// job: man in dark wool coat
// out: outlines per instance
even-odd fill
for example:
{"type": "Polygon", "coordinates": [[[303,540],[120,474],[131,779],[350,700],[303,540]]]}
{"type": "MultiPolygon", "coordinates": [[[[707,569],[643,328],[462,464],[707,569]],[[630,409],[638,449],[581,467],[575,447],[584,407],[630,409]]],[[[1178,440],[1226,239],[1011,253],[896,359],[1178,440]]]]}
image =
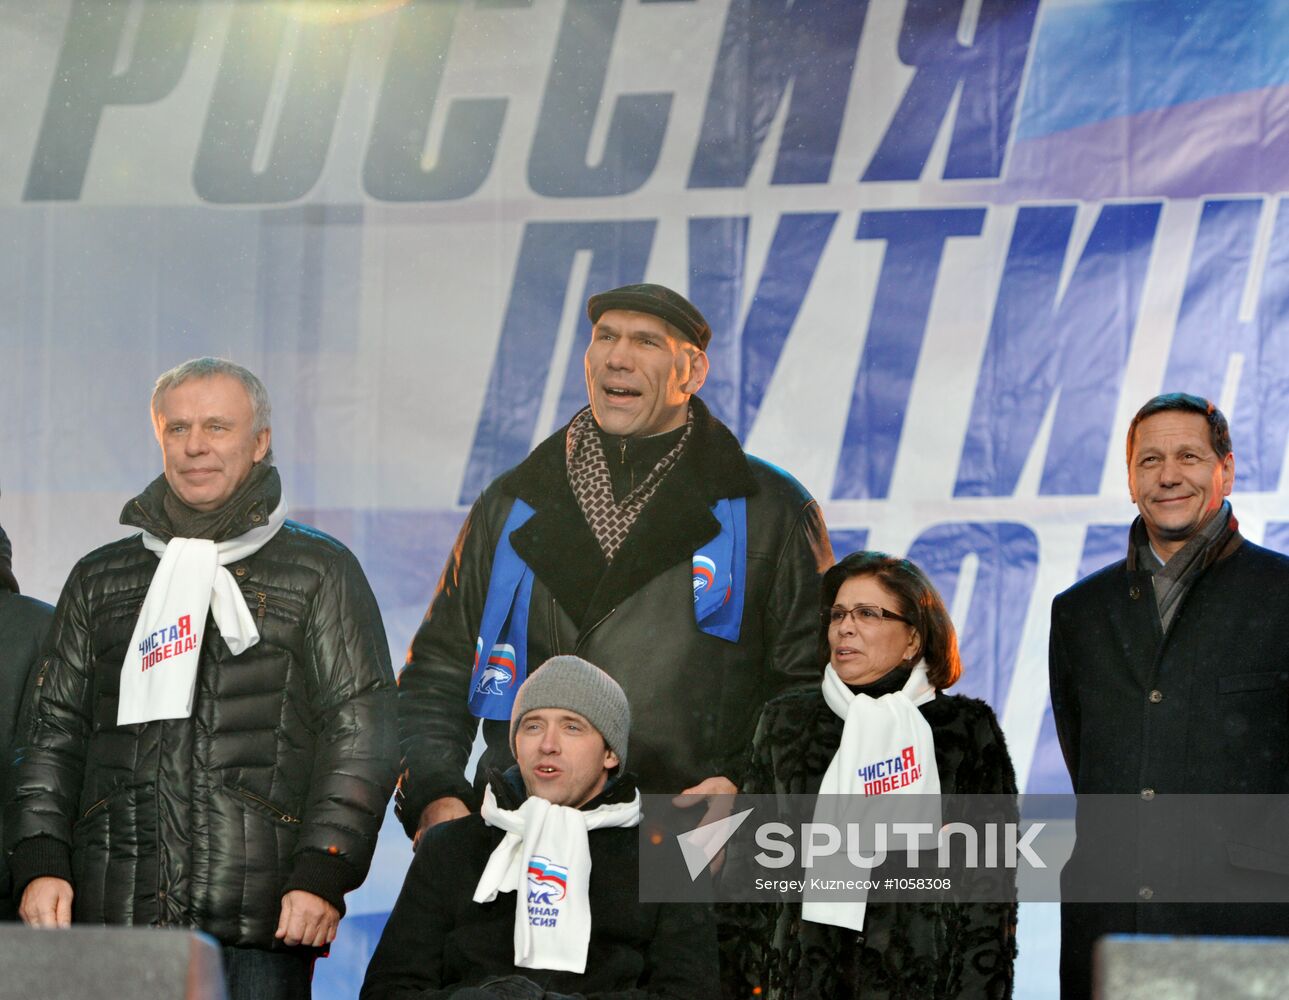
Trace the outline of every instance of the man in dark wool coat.
{"type": "Polygon", "coordinates": [[[507,729],[513,698],[526,676],[552,655],[575,653],[593,661],[623,686],[638,716],[634,769],[643,793],[710,795],[733,794],[758,712],[769,698],[793,682],[818,682],[822,669],[815,652],[819,576],[833,561],[819,506],[790,475],[744,453],[735,437],[696,396],[707,375],[710,326],[690,301],[666,287],[643,283],[592,295],[587,308],[593,327],[584,362],[590,405],[484,490],[468,515],[400,677],[399,710],[404,767],[398,798],[401,821],[415,839],[434,824],[478,809],[481,788],[466,781],[465,770],[480,719],[487,744],[478,775],[513,764],[507,729]]]}
{"type": "Polygon", "coordinates": [[[632,714],[622,688],[601,670],[575,655],[550,658],[524,683],[514,704],[508,739],[518,764],[503,774],[491,771],[480,812],[435,826],[421,842],[367,972],[360,1000],[600,1000],[709,1000],[717,994],[716,931],[711,908],[695,904],[641,904],[639,862],[640,795],[626,767],[632,714]]]}
{"type": "MultiPolygon", "coordinates": [[[[1274,882],[1289,870],[1283,825],[1224,817],[1230,809],[1212,808],[1180,829],[1175,821],[1161,822],[1180,794],[1282,795],[1289,791],[1289,616],[1282,601],[1289,590],[1289,559],[1242,539],[1229,501],[1235,466],[1227,420],[1211,402],[1186,394],[1168,394],[1152,398],[1136,413],[1127,436],[1129,486],[1140,515],[1131,526],[1127,556],[1056,597],[1052,611],[1049,666],[1052,701],[1060,745],[1080,803],[1075,854],[1062,873],[1062,998],[1090,997],[1093,945],[1104,933],[1289,935],[1289,907],[1240,893],[1274,882]],[[1093,830],[1094,802],[1084,795],[1131,796],[1132,821],[1093,830]],[[1120,881],[1110,897],[1071,903],[1111,870],[1120,881]],[[1194,891],[1202,878],[1213,894],[1194,891]]],[[[1280,799],[1240,799],[1266,811],[1280,799]]]]}
{"type": "MultiPolygon", "coordinates": [[[[12,545],[4,529],[0,526],[0,754],[0,787],[7,796],[12,786],[13,748],[25,742],[21,731],[29,724],[36,686],[41,677],[36,664],[54,610],[49,605],[21,594],[12,569],[12,545]]],[[[16,902],[12,899],[7,858],[0,850],[0,920],[16,919],[16,902]]]]}

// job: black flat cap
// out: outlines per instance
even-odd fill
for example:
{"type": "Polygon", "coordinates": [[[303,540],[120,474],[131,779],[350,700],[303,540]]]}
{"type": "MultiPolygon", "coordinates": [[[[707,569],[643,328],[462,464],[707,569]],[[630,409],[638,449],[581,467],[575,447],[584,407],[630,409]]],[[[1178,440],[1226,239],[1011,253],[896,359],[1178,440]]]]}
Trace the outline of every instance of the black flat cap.
{"type": "Polygon", "coordinates": [[[663,319],[679,330],[682,335],[704,351],[711,338],[711,328],[699,310],[682,295],[662,285],[645,283],[624,286],[591,296],[587,305],[587,314],[594,325],[606,311],[617,309],[651,314],[663,319]]]}

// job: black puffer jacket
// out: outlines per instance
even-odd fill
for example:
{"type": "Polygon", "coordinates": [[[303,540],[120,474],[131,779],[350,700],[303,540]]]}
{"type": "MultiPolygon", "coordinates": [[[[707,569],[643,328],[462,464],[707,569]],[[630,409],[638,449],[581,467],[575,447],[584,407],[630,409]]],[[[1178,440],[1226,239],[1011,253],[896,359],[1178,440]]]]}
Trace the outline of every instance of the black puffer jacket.
{"type": "MultiPolygon", "coordinates": [[[[399,713],[406,770],[400,786],[400,817],[411,834],[426,804],[451,794],[477,806],[478,798],[463,777],[478,723],[467,708],[475,646],[498,539],[516,496],[535,508],[534,516],[510,536],[514,549],[535,573],[528,625],[528,665],[531,670],[555,654],[576,653],[605,670],[624,688],[633,710],[631,765],[645,793],[675,793],[708,777],[723,775],[736,781],[761,705],[787,685],[818,680],[822,669],[814,657],[819,575],[832,564],[832,553],[818,504],[784,471],[745,454],[733,434],[695,396],[693,436],[640,515],[612,563],[608,565],[567,481],[564,429],[549,437],[520,465],[489,485],[470,512],[400,678],[399,713]],[[724,497],[747,497],[747,582],[741,633],[737,644],[700,632],[694,618],[692,555],[720,531],[710,506],[724,497]]],[[[511,765],[507,722],[487,721],[482,728],[488,745],[478,773],[511,765]]]]}
{"type": "MultiPolygon", "coordinates": [[[[241,656],[232,656],[210,618],[207,623],[192,718],[118,727],[116,722],[121,663],[158,560],[135,536],[95,550],[76,565],[58,603],[30,748],[21,764],[7,828],[17,891],[37,875],[56,875],[73,881],[75,922],[199,927],[228,945],[273,948],[282,894],[291,888],[311,891],[343,909],[343,893],[358,886],[366,875],[395,775],[397,757],[393,676],[379,611],[358,562],[339,542],[290,520],[258,553],[229,566],[258,622],[263,638],[241,656]]],[[[165,538],[169,536],[156,484],[133,503],[131,522],[165,538]]],[[[235,537],[268,517],[261,498],[231,511],[215,537],[235,537]]]]}

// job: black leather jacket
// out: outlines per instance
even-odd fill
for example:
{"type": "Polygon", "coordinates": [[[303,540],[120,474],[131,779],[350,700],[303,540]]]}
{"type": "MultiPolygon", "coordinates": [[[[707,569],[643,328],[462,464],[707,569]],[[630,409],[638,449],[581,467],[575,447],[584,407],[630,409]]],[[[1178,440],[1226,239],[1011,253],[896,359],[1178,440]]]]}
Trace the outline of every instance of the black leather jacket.
{"type": "MultiPolygon", "coordinates": [[[[135,536],[100,548],[77,563],[59,600],[40,686],[34,733],[20,766],[6,830],[17,892],[39,874],[67,878],[74,884],[74,922],[199,927],[228,945],[273,949],[282,893],[292,889],[310,890],[343,910],[343,893],[360,885],[366,875],[396,771],[394,679],[378,608],[357,560],[338,541],[290,520],[258,553],[230,566],[263,637],[235,658],[208,619],[192,718],[117,727],[117,699],[123,656],[158,561],[135,536]]],[[[132,523],[161,535],[159,496],[152,488],[134,502],[132,523]]],[[[221,537],[235,537],[267,517],[262,499],[231,512],[221,537]]]]}
{"type": "MultiPolygon", "coordinates": [[[[695,421],[691,439],[608,566],[567,482],[564,429],[549,437],[521,464],[492,483],[472,506],[399,680],[399,716],[405,771],[400,782],[399,815],[410,834],[426,804],[451,794],[476,807],[479,799],[463,776],[478,723],[466,707],[475,646],[497,540],[516,496],[535,507],[535,515],[510,537],[516,552],[535,572],[528,628],[528,669],[559,653],[576,653],[610,673],[624,688],[633,710],[629,763],[645,793],[675,793],[705,778],[722,775],[738,781],[741,760],[762,704],[788,684],[817,681],[822,671],[816,652],[819,575],[833,562],[819,506],[794,479],[772,465],[745,455],[732,433],[694,397],[695,421]],[[693,618],[692,553],[720,530],[710,506],[719,498],[747,496],[749,542],[744,618],[737,645],[699,631],[693,618]]],[[[506,722],[486,721],[483,726],[487,747],[478,774],[512,764],[506,722]]]]}

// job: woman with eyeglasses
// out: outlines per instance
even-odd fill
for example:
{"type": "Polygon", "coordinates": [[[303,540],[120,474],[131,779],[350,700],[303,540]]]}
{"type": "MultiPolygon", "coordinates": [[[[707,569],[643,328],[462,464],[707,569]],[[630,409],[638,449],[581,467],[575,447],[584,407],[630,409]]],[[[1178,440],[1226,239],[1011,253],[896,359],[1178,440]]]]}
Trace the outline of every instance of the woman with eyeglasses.
{"type": "MultiPolygon", "coordinates": [[[[743,792],[840,796],[921,794],[1016,793],[1014,772],[999,725],[989,706],[979,700],[941,693],[960,679],[961,667],[954,628],[942,598],[916,564],[878,552],[856,552],[840,560],[822,578],[820,656],[826,660],[822,685],[783,693],[765,705],[754,740],[743,792]]],[[[1014,902],[818,901],[807,895],[804,902],[763,905],[739,935],[744,976],[774,1000],[865,998],[1010,998],[1012,990],[1016,912],[1014,902]]],[[[817,803],[858,800],[829,798],[817,803]]]]}

